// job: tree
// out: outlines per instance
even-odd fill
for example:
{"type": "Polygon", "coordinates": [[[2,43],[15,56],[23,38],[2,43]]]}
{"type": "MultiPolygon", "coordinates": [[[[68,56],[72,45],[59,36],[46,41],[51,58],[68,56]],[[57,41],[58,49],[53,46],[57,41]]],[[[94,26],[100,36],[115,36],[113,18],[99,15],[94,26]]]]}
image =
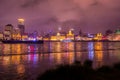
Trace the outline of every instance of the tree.
{"type": "Polygon", "coordinates": [[[105,31],[105,35],[108,35],[113,33],[113,31],[109,29],[105,31]]]}

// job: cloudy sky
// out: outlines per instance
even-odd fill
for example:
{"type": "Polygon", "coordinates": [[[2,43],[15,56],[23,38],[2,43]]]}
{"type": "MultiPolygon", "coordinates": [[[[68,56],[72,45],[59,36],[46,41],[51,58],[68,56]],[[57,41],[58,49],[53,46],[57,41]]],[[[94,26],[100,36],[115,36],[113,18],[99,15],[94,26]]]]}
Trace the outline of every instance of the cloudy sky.
{"type": "Polygon", "coordinates": [[[0,0],[0,29],[4,29],[2,28],[7,24],[12,24],[15,28],[17,25],[17,19],[20,18],[24,18],[25,20],[26,32],[32,32],[36,30],[40,33],[53,31],[57,31],[58,27],[62,27],[63,30],[67,30],[73,27],[76,32],[80,30],[80,29],[84,32],[92,33],[103,32],[104,34],[105,30],[110,29],[114,30],[118,28],[120,25],[120,0],[0,0]]]}

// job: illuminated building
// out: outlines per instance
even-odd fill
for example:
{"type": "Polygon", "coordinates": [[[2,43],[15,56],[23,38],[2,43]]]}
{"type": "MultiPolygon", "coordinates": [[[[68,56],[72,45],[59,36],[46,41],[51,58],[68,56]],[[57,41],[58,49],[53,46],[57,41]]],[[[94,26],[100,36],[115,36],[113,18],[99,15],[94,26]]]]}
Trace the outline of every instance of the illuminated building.
{"type": "Polygon", "coordinates": [[[115,31],[113,38],[114,41],[120,41],[120,30],[119,29],[115,31]]]}
{"type": "Polygon", "coordinates": [[[101,34],[103,33],[97,33],[95,37],[94,36],[94,40],[102,40],[103,35],[101,34]]]}
{"type": "Polygon", "coordinates": [[[3,36],[4,36],[2,32],[0,32],[0,40],[3,40],[3,36]]]}
{"type": "Polygon", "coordinates": [[[111,34],[107,36],[107,38],[109,41],[113,41],[115,34],[111,34]]]}
{"type": "Polygon", "coordinates": [[[42,40],[44,38],[42,36],[38,35],[37,38],[37,40],[42,40]]]}
{"type": "Polygon", "coordinates": [[[107,38],[108,40],[113,41],[120,41],[120,30],[119,29],[117,30],[113,33],[108,35],[107,38]]]}
{"type": "Polygon", "coordinates": [[[21,40],[21,37],[23,36],[21,36],[19,28],[15,28],[13,31],[13,35],[11,36],[13,36],[13,40],[21,40]]]}
{"type": "Polygon", "coordinates": [[[61,41],[66,39],[66,33],[62,31],[62,28],[60,27],[58,27],[58,30],[56,34],[51,36],[50,39],[50,40],[57,41],[61,41]]]}
{"type": "Polygon", "coordinates": [[[28,34],[26,33],[25,35],[25,32],[22,36],[22,40],[28,40],[28,34]]]}
{"type": "Polygon", "coordinates": [[[12,38],[13,30],[13,26],[11,24],[7,24],[4,29],[4,39],[7,40],[11,40],[12,38]]]}
{"type": "Polygon", "coordinates": [[[74,40],[74,34],[72,29],[70,30],[69,30],[68,34],[61,32],[61,29],[57,29],[59,30],[56,35],[52,35],[50,38],[50,40],[56,41],[69,40],[74,40]]]}
{"type": "Polygon", "coordinates": [[[82,37],[79,35],[75,37],[75,40],[82,40],[82,37]]]}
{"type": "Polygon", "coordinates": [[[67,36],[60,34],[59,32],[55,35],[51,36],[50,40],[56,41],[57,40],[61,41],[65,39],[66,37],[67,36]]]}
{"type": "Polygon", "coordinates": [[[39,32],[35,31],[33,33],[33,37],[36,41],[37,39],[38,33],[39,32]]]}
{"type": "Polygon", "coordinates": [[[69,30],[68,34],[66,36],[68,39],[73,40],[74,40],[74,35],[73,30],[69,30]]]}
{"type": "Polygon", "coordinates": [[[24,21],[24,19],[18,19],[18,27],[20,31],[21,36],[23,33],[24,35],[25,30],[24,21]]]}

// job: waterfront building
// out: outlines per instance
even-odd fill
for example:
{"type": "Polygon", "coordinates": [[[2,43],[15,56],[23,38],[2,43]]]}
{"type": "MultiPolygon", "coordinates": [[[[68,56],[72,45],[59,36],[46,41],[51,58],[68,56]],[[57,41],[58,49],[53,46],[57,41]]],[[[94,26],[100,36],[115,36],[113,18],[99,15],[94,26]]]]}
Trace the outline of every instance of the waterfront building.
{"type": "Polygon", "coordinates": [[[65,39],[67,37],[65,35],[61,34],[59,32],[55,35],[52,35],[50,39],[50,40],[55,41],[61,41],[65,39]]]}
{"type": "Polygon", "coordinates": [[[6,26],[5,24],[4,31],[4,40],[11,40],[12,38],[13,30],[13,26],[11,24],[7,24],[6,26]]]}
{"type": "Polygon", "coordinates": [[[114,34],[109,34],[107,37],[107,38],[109,41],[113,41],[114,39],[115,34],[113,33],[114,34]]]}
{"type": "Polygon", "coordinates": [[[22,36],[25,32],[25,30],[24,19],[18,19],[18,27],[20,31],[20,33],[22,36]]]}
{"type": "Polygon", "coordinates": [[[95,37],[94,36],[94,40],[102,40],[103,35],[101,34],[103,33],[97,33],[95,37]]]}
{"type": "Polygon", "coordinates": [[[37,36],[37,40],[43,40],[43,37],[39,35],[37,36]]]}
{"type": "Polygon", "coordinates": [[[44,41],[48,41],[51,40],[47,37],[44,37],[43,39],[44,41]]]}
{"type": "Polygon", "coordinates": [[[26,33],[25,32],[22,36],[22,40],[28,40],[28,34],[26,33]]]}
{"type": "Polygon", "coordinates": [[[66,34],[66,37],[71,40],[74,40],[74,34],[72,30],[69,30],[68,34],[66,34]]]}
{"type": "Polygon", "coordinates": [[[28,36],[28,40],[33,40],[33,41],[37,40],[37,36],[33,33],[29,33],[28,36]]]}
{"type": "Polygon", "coordinates": [[[77,35],[75,38],[75,40],[79,40],[77,41],[82,40],[82,37],[79,35],[77,35]]]}
{"type": "Polygon", "coordinates": [[[21,36],[19,28],[14,28],[13,33],[12,37],[13,35],[13,40],[21,40],[22,38],[22,36],[21,36]]]}
{"type": "Polygon", "coordinates": [[[0,32],[0,40],[3,40],[4,34],[3,36],[3,32],[0,32]]]}
{"type": "Polygon", "coordinates": [[[33,33],[33,37],[36,41],[37,39],[38,33],[39,32],[35,31],[33,33]]]}
{"type": "Polygon", "coordinates": [[[120,41],[120,29],[118,29],[113,33],[108,35],[107,38],[108,40],[113,41],[120,41]]]}
{"type": "Polygon", "coordinates": [[[115,31],[113,38],[114,41],[120,41],[120,29],[119,29],[115,31]]]}

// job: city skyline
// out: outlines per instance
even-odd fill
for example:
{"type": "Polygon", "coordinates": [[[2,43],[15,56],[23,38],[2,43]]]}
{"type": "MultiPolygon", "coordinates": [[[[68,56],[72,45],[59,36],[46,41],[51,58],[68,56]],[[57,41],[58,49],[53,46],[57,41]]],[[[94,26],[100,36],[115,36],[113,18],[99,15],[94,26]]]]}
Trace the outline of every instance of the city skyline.
{"type": "Polygon", "coordinates": [[[120,18],[119,13],[120,15],[120,9],[119,0],[51,0],[21,0],[19,1],[13,0],[9,2],[6,0],[0,0],[0,10],[1,8],[0,14],[1,18],[0,19],[0,27],[2,28],[7,24],[12,24],[13,26],[17,26],[18,24],[17,19],[20,18],[24,18],[25,20],[26,33],[27,32],[32,32],[37,30],[39,32],[47,32],[54,31],[58,30],[58,27],[62,27],[62,29],[67,30],[71,28],[74,28],[77,32],[81,29],[83,32],[92,33],[102,32],[103,34],[106,30],[110,29],[113,30],[118,28],[120,24],[119,22],[120,18]]]}

